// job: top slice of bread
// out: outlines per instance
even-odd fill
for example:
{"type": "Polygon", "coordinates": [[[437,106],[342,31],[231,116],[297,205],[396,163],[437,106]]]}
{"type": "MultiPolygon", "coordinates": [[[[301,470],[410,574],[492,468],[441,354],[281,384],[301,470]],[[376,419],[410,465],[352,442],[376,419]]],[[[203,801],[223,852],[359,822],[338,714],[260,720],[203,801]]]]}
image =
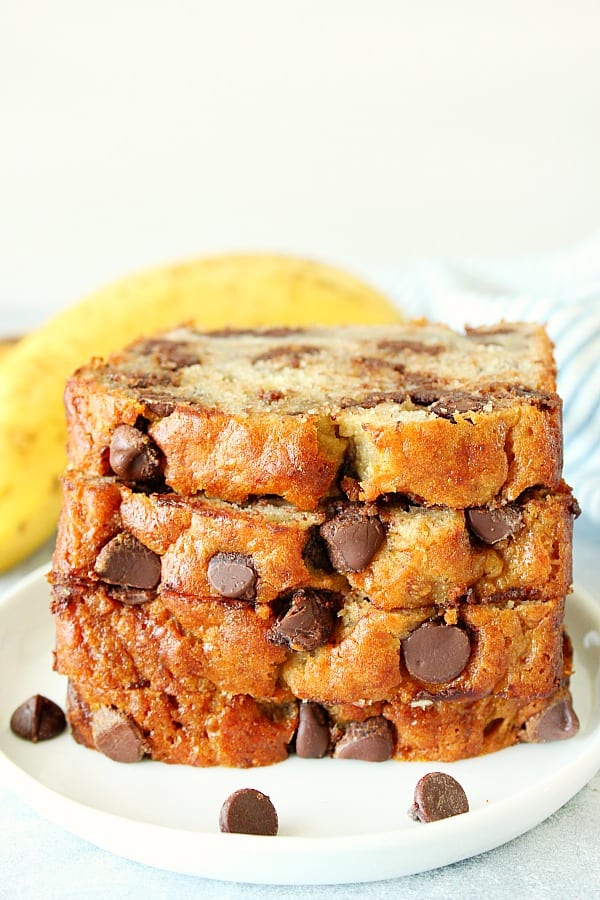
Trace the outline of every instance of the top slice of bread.
{"type": "Polygon", "coordinates": [[[69,464],[71,471],[91,476],[111,474],[108,450],[115,428],[125,423],[147,434],[160,450],[166,483],[180,495],[204,494],[239,503],[251,496],[277,495],[306,510],[344,488],[357,500],[371,500],[385,493],[403,493],[420,504],[463,507],[499,504],[516,499],[525,489],[537,485],[555,487],[560,479],[562,459],[561,406],[556,390],[552,345],[541,325],[509,323],[457,333],[444,326],[420,321],[405,325],[211,332],[181,328],[138,342],[105,361],[96,360],[70,377],[65,394],[69,428],[69,464]]]}

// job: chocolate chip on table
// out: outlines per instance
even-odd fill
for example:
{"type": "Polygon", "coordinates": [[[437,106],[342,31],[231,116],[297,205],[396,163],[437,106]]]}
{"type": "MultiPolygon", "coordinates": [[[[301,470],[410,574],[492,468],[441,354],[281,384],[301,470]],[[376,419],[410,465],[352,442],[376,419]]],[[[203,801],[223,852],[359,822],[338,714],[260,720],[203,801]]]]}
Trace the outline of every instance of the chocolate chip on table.
{"type": "Polygon", "coordinates": [[[293,593],[289,607],[283,616],[276,622],[271,631],[271,639],[276,643],[286,645],[291,649],[297,651],[312,651],[327,643],[333,632],[336,617],[330,601],[321,592],[309,589],[300,589],[293,593]]]}
{"type": "Polygon", "coordinates": [[[162,468],[160,451],[152,439],[131,425],[123,424],[117,426],[112,436],[109,449],[109,460],[111,468],[116,475],[128,481],[147,481],[155,479],[161,475],[162,468]]]}
{"type": "Polygon", "coordinates": [[[308,701],[301,701],[299,708],[299,723],[296,735],[296,754],[302,758],[321,758],[325,756],[329,748],[330,739],[327,712],[323,707],[316,703],[308,701]]]}
{"type": "Polygon", "coordinates": [[[580,725],[578,718],[572,706],[570,699],[563,699],[542,712],[533,716],[526,722],[520,735],[520,741],[534,743],[546,742],[567,739],[572,737],[578,732],[580,725]]]}
{"type": "Polygon", "coordinates": [[[360,722],[350,722],[343,736],[338,742],[334,751],[334,757],[344,759],[353,759],[371,762],[386,761],[392,757],[394,748],[394,739],[391,724],[382,716],[375,716],[360,722]]]}
{"type": "Polygon", "coordinates": [[[111,584],[143,589],[154,589],[158,584],[161,577],[161,558],[128,532],[122,532],[113,538],[102,548],[96,560],[95,571],[102,580],[111,584]]]}
{"type": "Polygon", "coordinates": [[[63,732],[66,726],[66,718],[61,708],[54,702],[42,695],[36,694],[19,706],[14,712],[10,721],[10,727],[14,734],[34,743],[54,738],[63,732]]]}
{"type": "Polygon", "coordinates": [[[140,761],[145,754],[147,749],[142,733],[134,720],[122,712],[111,707],[101,707],[92,714],[91,720],[93,741],[97,750],[116,762],[131,763],[140,761]]]}
{"type": "Polygon", "coordinates": [[[411,675],[421,681],[432,683],[443,683],[453,680],[463,671],[469,661],[471,646],[467,633],[457,626],[430,622],[425,622],[401,642],[405,666],[411,675]]]}
{"type": "Polygon", "coordinates": [[[223,597],[230,599],[240,599],[249,600],[254,599],[257,574],[253,564],[252,557],[237,553],[218,552],[209,561],[207,571],[207,578],[209,583],[214,590],[223,597]]]}
{"type": "Polygon", "coordinates": [[[328,551],[332,565],[340,572],[355,572],[365,570],[385,540],[385,532],[381,521],[378,516],[365,514],[363,510],[348,505],[320,527],[320,532],[327,545],[328,551]]]}
{"type": "Polygon", "coordinates": [[[522,511],[514,505],[509,505],[493,509],[481,507],[467,509],[465,513],[469,528],[479,539],[488,544],[494,544],[515,533],[523,526],[523,518],[522,511]]]}
{"type": "Polygon", "coordinates": [[[278,831],[278,818],[277,813],[269,797],[256,789],[245,788],[236,791],[227,798],[220,811],[219,820],[220,832],[235,833],[275,836],[278,831]]]}
{"type": "Polygon", "coordinates": [[[462,786],[451,776],[445,773],[433,772],[422,777],[416,785],[413,804],[409,810],[409,816],[417,821],[428,823],[468,812],[469,808],[468,799],[462,786]]]}

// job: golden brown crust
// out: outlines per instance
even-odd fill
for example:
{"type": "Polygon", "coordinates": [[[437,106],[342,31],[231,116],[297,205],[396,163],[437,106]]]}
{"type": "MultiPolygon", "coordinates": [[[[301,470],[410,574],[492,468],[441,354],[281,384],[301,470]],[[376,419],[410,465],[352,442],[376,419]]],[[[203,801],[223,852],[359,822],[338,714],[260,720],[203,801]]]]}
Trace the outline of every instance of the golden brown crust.
{"type": "Polygon", "coordinates": [[[516,533],[491,546],[477,540],[468,529],[463,510],[432,510],[416,507],[404,511],[382,507],[379,514],[386,528],[386,544],[364,571],[347,575],[353,587],[367,594],[373,604],[383,609],[417,607],[430,604],[450,604],[468,594],[470,602],[485,602],[500,594],[514,592],[515,599],[541,599],[552,596],[562,597],[570,591],[572,576],[573,497],[564,484],[557,492],[533,491],[519,503],[523,525],[516,533]]]}
{"type": "Polygon", "coordinates": [[[274,644],[270,634],[277,614],[263,607],[259,616],[248,603],[183,598],[172,593],[140,605],[123,604],[126,593],[100,585],[55,585],[53,607],[56,617],[56,669],[76,681],[99,682],[108,690],[126,690],[139,685],[170,694],[199,691],[207,680],[223,691],[283,703],[295,697],[325,703],[352,703],[388,699],[400,692],[404,700],[440,698],[477,698],[488,695],[543,698],[555,689],[562,670],[562,637],[563,601],[527,602],[513,606],[461,604],[442,615],[440,608],[384,612],[357,595],[347,595],[331,640],[312,652],[295,651],[274,644]],[[461,627],[469,637],[472,652],[464,670],[453,680],[434,685],[411,676],[405,666],[401,642],[426,621],[440,621],[461,627]]]}
{"type": "Polygon", "coordinates": [[[181,692],[176,696],[143,688],[128,690],[112,690],[97,684],[70,681],[68,694],[67,716],[74,739],[90,748],[94,747],[91,725],[91,714],[102,706],[111,706],[131,717],[142,731],[152,759],[169,763],[206,767],[215,765],[243,768],[268,765],[284,760],[288,754],[288,745],[293,736],[297,721],[296,704],[272,705],[261,703],[243,695],[231,696],[218,691],[208,684],[195,693],[181,692]]]}
{"type": "Polygon", "coordinates": [[[440,702],[424,707],[415,707],[396,701],[384,705],[382,713],[393,725],[397,734],[395,751],[397,759],[410,760],[451,761],[490,753],[518,743],[523,726],[528,719],[561,700],[571,698],[567,687],[560,687],[553,695],[544,699],[513,699],[489,697],[469,702],[440,702]]]}
{"type": "Polygon", "coordinates": [[[439,699],[479,698],[487,695],[529,698],[546,696],[555,689],[562,670],[562,633],[563,601],[557,600],[543,603],[527,602],[513,607],[461,605],[446,612],[445,621],[465,629],[471,642],[471,655],[464,671],[451,681],[440,684],[425,683],[411,676],[405,667],[401,642],[425,621],[441,621],[439,608],[384,612],[361,600],[347,601],[342,612],[348,623],[340,624],[334,641],[310,653],[291,654],[283,667],[281,679],[296,697],[326,703],[354,703],[386,699],[398,693],[406,703],[415,699],[439,699]]]}
{"type": "Polygon", "coordinates": [[[280,667],[286,658],[286,651],[268,641],[268,631],[274,620],[273,615],[259,616],[246,604],[211,600],[191,601],[173,594],[141,605],[125,605],[119,599],[121,592],[99,585],[89,587],[74,585],[55,587],[53,594],[53,608],[56,614],[56,670],[76,680],[96,680],[110,690],[128,690],[140,685],[171,694],[201,691],[208,680],[222,691],[232,694],[249,694],[256,698],[289,701],[291,693],[279,684],[280,667]],[[244,665],[240,665],[239,647],[243,647],[244,665]]]}
{"type": "Polygon", "coordinates": [[[299,700],[312,700],[327,710],[332,750],[350,723],[381,715],[390,722],[397,759],[454,760],[516,744],[528,719],[567,695],[572,658],[564,632],[564,598],[570,589],[573,498],[560,482],[562,437],[552,347],[542,327],[520,323],[468,330],[464,336],[421,320],[394,328],[256,330],[204,334],[185,328],[141,342],[104,362],[97,360],[72,375],[65,394],[69,426],[69,470],[51,578],[56,629],[55,668],[70,679],[68,714],[75,739],[93,747],[91,717],[98,708],[110,706],[134,720],[153,759],[196,765],[256,766],[284,760],[297,725],[299,700]],[[508,505],[515,507],[495,514],[464,511],[471,507],[508,505]],[[490,545],[489,521],[498,522],[506,535],[490,545]]]}
{"type": "Polygon", "coordinates": [[[280,495],[300,509],[313,509],[330,491],[343,461],[346,443],[336,437],[333,422],[322,416],[278,416],[266,413],[259,417],[228,415],[215,410],[195,409],[181,409],[152,425],[149,432],[165,456],[165,480],[176,492],[183,495],[193,495],[202,489],[208,497],[217,497],[235,502],[243,502],[251,495],[280,495]]]}
{"type": "MultiPolygon", "coordinates": [[[[287,758],[289,744],[297,724],[297,710],[294,704],[267,707],[240,695],[229,698],[208,687],[200,694],[171,697],[145,689],[119,692],[104,691],[84,682],[69,682],[67,716],[74,738],[85,746],[94,747],[90,722],[91,712],[102,705],[110,705],[131,716],[143,732],[152,758],[166,762],[202,766],[216,765],[246,767],[271,764],[287,758]]],[[[490,697],[472,701],[446,701],[416,706],[397,698],[387,703],[375,703],[364,706],[327,706],[333,747],[350,722],[363,720],[374,715],[383,715],[393,726],[395,759],[407,761],[453,761],[496,751],[519,743],[525,722],[563,699],[570,703],[569,687],[562,686],[545,699],[524,700],[490,697]]]]}
{"type": "Polygon", "coordinates": [[[389,492],[406,494],[427,505],[443,505],[460,508],[512,501],[528,488],[537,485],[556,487],[560,480],[562,465],[561,403],[553,403],[550,408],[542,408],[521,400],[512,407],[458,416],[451,420],[441,418],[397,423],[394,427],[365,421],[351,409],[336,417],[342,436],[347,438],[352,452],[361,488],[359,499],[369,501],[389,492]]]}
{"type": "Polygon", "coordinates": [[[541,599],[564,596],[570,590],[571,574],[572,497],[566,485],[556,492],[534,490],[520,503],[523,525],[516,533],[491,546],[475,539],[468,529],[462,510],[391,507],[381,503],[378,513],[386,531],[385,543],[363,571],[342,574],[323,571],[311,563],[306,544],[327,515],[325,509],[311,513],[260,503],[242,508],[197,497],[185,499],[173,494],[142,494],[112,479],[64,479],[64,501],[54,559],[53,579],[98,580],[93,567],[103,546],[120,531],[128,531],[162,558],[162,581],[159,589],[199,597],[219,597],[207,578],[208,562],[215,553],[223,551],[250,555],[257,572],[256,602],[269,603],[289,591],[300,587],[346,591],[350,586],[368,595],[373,605],[386,610],[452,604],[468,594],[471,602],[485,601],[512,590],[515,599],[541,599]]]}
{"type": "Polygon", "coordinates": [[[305,331],[283,347],[279,337],[234,335],[222,340],[228,349],[212,360],[210,348],[218,339],[182,331],[158,341],[141,343],[103,365],[99,360],[72,375],[65,396],[69,426],[69,459],[72,470],[90,475],[109,475],[107,448],[117,425],[134,425],[141,416],[164,455],[166,481],[178,494],[189,495],[199,492],[242,503],[251,495],[276,494],[304,509],[314,509],[319,501],[336,491],[346,454],[353,462],[361,487],[361,499],[371,500],[387,492],[404,493],[428,505],[442,504],[456,508],[515,500],[523,490],[536,485],[557,486],[561,469],[561,416],[550,343],[541,328],[507,325],[498,335],[520,336],[524,366],[515,350],[504,367],[503,349],[491,356],[474,340],[435,326],[414,324],[384,333],[366,328],[359,334],[341,329],[305,331]],[[196,365],[181,367],[147,351],[147,344],[173,344],[180,350],[187,340],[198,346],[196,365]],[[225,377],[218,365],[239,359],[241,368],[225,377]],[[452,411],[452,402],[472,398],[472,409],[452,411]],[[437,334],[442,354],[431,353],[433,335],[437,334]],[[447,410],[440,413],[435,398],[442,398],[447,410]],[[243,387],[230,398],[237,378],[243,387]],[[419,339],[420,330],[428,333],[428,344],[419,339]],[[460,360],[470,375],[462,377],[460,360]],[[392,339],[410,333],[411,339],[392,339]],[[340,357],[339,343],[347,348],[340,357]],[[242,342],[250,340],[253,352],[242,342]]]}
{"type": "Polygon", "coordinates": [[[121,531],[128,531],[162,558],[162,589],[200,597],[219,597],[207,578],[208,561],[218,552],[238,552],[252,556],[258,576],[256,591],[256,602],[267,603],[295,588],[310,587],[335,590],[348,588],[342,575],[316,570],[303,556],[312,528],[324,518],[289,510],[289,524],[261,513],[260,504],[245,512],[234,506],[206,501],[199,497],[184,500],[175,495],[133,493],[127,486],[111,480],[88,481],[68,478],[64,482],[64,499],[53,565],[53,579],[58,580],[72,578],[98,580],[93,568],[102,545],[121,531]]]}

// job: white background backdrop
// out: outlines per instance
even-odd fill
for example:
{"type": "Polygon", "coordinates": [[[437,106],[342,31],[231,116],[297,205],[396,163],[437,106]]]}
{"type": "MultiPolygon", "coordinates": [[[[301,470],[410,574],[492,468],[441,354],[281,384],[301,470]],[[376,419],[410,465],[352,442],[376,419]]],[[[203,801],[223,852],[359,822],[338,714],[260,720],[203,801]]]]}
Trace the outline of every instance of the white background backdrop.
{"type": "Polygon", "coordinates": [[[86,0],[0,0],[0,332],[17,331],[108,280],[145,265],[212,251],[275,249],[320,257],[371,276],[393,271],[415,256],[516,255],[570,245],[598,228],[600,203],[600,3],[595,0],[421,0],[196,0],[86,0]]]}

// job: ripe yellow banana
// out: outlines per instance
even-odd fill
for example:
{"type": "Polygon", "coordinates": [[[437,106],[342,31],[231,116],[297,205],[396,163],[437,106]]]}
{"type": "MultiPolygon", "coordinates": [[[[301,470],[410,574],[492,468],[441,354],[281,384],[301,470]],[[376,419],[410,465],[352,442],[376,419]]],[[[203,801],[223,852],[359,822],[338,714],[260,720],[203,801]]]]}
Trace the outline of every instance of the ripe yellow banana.
{"type": "Polygon", "coordinates": [[[206,329],[228,326],[247,327],[266,324],[299,325],[305,324],[390,323],[402,318],[392,304],[378,292],[346,273],[312,261],[269,255],[242,255],[201,259],[134,275],[103,289],[53,317],[47,323],[15,344],[0,362],[0,572],[10,567],[50,537],[55,527],[60,504],[59,476],[65,464],[65,431],[62,395],[67,375],[94,356],[104,356],[143,335],[190,321],[206,329]]]}
{"type": "Polygon", "coordinates": [[[2,338],[0,341],[0,365],[3,359],[7,356],[16,343],[16,339],[8,338],[2,338]]]}

